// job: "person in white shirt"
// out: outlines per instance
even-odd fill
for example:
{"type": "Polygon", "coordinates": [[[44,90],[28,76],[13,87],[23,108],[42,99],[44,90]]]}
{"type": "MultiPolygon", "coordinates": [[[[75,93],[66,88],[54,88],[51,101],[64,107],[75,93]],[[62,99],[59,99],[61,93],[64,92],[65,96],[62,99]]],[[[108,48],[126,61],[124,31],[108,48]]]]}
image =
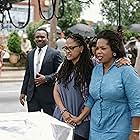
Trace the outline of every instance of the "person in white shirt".
{"type": "Polygon", "coordinates": [[[21,46],[22,54],[26,57],[28,53],[32,48],[30,40],[28,38],[27,34],[24,33],[22,37],[21,46]]]}
{"type": "Polygon", "coordinates": [[[66,40],[64,36],[64,35],[63,31],[61,34],[61,38],[57,39],[56,44],[56,49],[60,51],[63,58],[64,58],[66,54],[65,53],[63,49],[64,45],[65,47],[66,41],[66,40]]]}
{"type": "Polygon", "coordinates": [[[137,71],[140,77],[140,36],[138,36],[137,39],[136,44],[137,50],[137,54],[135,66],[134,66],[137,71]]]}

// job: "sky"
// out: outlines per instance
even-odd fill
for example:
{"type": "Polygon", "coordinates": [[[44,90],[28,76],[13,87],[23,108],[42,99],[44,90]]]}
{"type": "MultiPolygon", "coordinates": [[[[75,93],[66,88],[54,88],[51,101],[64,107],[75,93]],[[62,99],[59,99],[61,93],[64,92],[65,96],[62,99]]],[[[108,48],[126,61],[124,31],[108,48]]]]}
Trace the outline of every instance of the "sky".
{"type": "Polygon", "coordinates": [[[102,17],[100,13],[100,7],[99,3],[103,0],[94,0],[94,5],[92,4],[91,3],[90,8],[83,9],[83,12],[81,14],[81,19],[89,20],[95,22],[103,20],[102,19],[102,17]]]}

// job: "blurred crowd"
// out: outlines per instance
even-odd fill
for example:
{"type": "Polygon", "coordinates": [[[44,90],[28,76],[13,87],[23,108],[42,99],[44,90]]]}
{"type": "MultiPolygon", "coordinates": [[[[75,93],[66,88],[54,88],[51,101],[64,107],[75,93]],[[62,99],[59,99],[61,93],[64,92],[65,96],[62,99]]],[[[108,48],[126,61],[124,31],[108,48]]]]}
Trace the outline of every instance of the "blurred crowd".
{"type": "Polygon", "coordinates": [[[127,56],[131,61],[132,66],[135,67],[135,68],[140,76],[140,36],[135,36],[137,37],[131,37],[130,39],[125,45],[126,52],[127,56]]]}

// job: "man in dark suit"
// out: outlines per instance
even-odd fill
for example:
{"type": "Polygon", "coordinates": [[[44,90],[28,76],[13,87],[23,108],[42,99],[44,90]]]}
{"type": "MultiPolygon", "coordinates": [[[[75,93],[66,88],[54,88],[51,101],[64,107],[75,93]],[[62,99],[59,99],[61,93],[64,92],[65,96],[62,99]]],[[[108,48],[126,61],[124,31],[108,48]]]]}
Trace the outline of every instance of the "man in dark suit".
{"type": "Polygon", "coordinates": [[[29,52],[28,56],[27,57],[26,69],[22,87],[20,97],[20,102],[23,106],[26,99],[27,101],[28,111],[31,112],[37,111],[41,111],[42,108],[44,110],[42,111],[50,115],[53,115],[53,113],[55,105],[53,97],[53,91],[55,76],[56,72],[58,67],[62,61],[62,58],[59,51],[55,50],[55,49],[48,46],[48,33],[46,30],[42,29],[38,29],[35,33],[35,42],[37,47],[29,52]]]}

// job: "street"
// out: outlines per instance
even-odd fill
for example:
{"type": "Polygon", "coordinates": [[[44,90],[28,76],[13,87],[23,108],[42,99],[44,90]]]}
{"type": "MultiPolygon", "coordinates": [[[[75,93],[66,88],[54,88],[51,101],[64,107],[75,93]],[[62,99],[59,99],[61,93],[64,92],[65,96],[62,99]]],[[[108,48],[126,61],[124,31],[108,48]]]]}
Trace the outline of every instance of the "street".
{"type": "Polygon", "coordinates": [[[20,82],[1,82],[0,85],[0,113],[4,113],[19,112],[25,112],[27,109],[26,105],[24,108],[21,104],[20,105],[19,98],[20,92],[22,81],[20,82]]]}

